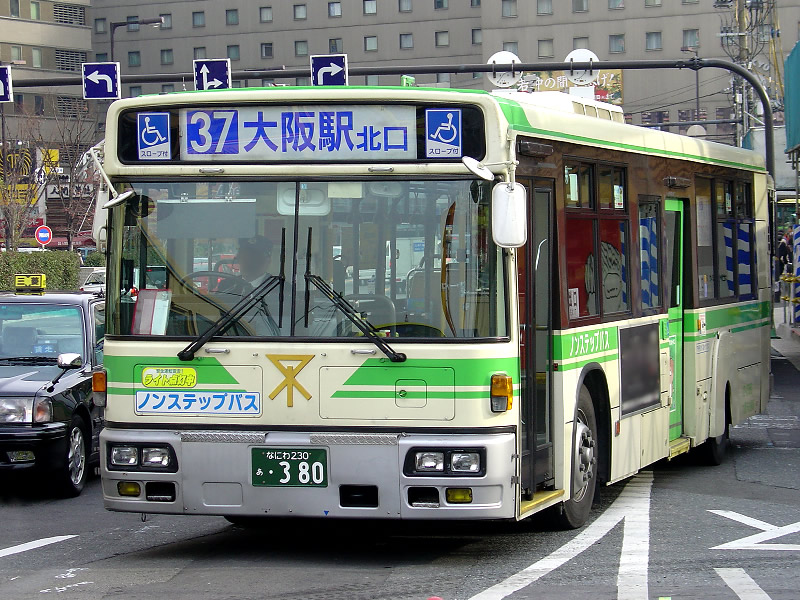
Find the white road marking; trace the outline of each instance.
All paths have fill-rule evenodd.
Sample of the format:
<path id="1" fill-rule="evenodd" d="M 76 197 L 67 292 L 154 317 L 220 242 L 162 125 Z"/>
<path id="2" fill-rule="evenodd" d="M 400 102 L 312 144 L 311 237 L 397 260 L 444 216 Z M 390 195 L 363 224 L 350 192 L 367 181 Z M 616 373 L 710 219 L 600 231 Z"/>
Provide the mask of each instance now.
<path id="1" fill-rule="evenodd" d="M 618 579 L 618 600 L 648 599 L 649 519 L 650 496 L 653 480 L 652 472 L 642 472 L 631 479 L 611 506 L 601 515 L 574 538 L 552 553 L 499 583 L 474 596 L 469 600 L 500 600 L 529 585 L 577 556 L 603 537 L 621 521 L 626 520 Z"/>
<path id="2" fill-rule="evenodd" d="M 713 513 L 761 530 L 762 532 L 734 540 L 711 548 L 713 550 L 758 550 L 781 551 L 800 551 L 800 544 L 770 544 L 762 543 L 767 541 L 795 533 L 800 532 L 800 521 L 780 527 L 731 511 L 709 510 Z"/>
<path id="3" fill-rule="evenodd" d="M 738 596 L 740 600 L 771 600 L 770 596 L 742 569 L 738 568 L 714 568 L 717 573 L 731 590 Z"/>
<path id="4" fill-rule="evenodd" d="M 67 535 L 63 536 L 58 536 L 40 539 L 3 549 L 0 549 L 0 558 L 34 549 L 59 542 L 76 537 L 78 535 Z"/>

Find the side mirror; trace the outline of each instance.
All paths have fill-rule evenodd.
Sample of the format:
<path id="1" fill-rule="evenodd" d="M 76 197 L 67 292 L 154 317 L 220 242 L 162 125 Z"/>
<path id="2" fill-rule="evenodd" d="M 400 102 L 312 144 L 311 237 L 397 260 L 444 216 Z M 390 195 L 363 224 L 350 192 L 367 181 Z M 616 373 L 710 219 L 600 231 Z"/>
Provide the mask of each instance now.
<path id="1" fill-rule="evenodd" d="M 76 353 L 63 353 L 58 355 L 57 362 L 58 367 L 62 369 L 71 369 L 80 368 L 82 365 L 82 358 L 80 354 Z"/>
<path id="2" fill-rule="evenodd" d="M 527 240 L 527 200 L 525 187 L 519 183 L 499 183 L 492 189 L 492 234 L 495 244 L 501 247 L 514 248 L 523 246 Z"/>

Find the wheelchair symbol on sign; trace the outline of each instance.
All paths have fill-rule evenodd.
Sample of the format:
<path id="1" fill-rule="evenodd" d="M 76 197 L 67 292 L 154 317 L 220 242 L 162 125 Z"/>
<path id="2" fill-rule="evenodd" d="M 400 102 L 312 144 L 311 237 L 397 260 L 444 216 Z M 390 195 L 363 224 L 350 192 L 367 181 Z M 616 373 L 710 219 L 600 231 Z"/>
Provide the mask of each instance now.
<path id="1" fill-rule="evenodd" d="M 454 113 L 447 113 L 447 123 L 441 123 L 438 127 L 435 132 L 430 135 L 431 139 L 439 141 L 443 143 L 450 143 L 454 141 L 458 134 L 456 127 L 452 124 Z M 446 133 L 450 133 L 449 137 L 446 137 Z"/>
<path id="2" fill-rule="evenodd" d="M 166 141 L 166 139 L 156 127 L 151 126 L 149 116 L 144 116 L 145 126 L 141 133 L 141 140 L 145 146 L 152 146 Z"/>

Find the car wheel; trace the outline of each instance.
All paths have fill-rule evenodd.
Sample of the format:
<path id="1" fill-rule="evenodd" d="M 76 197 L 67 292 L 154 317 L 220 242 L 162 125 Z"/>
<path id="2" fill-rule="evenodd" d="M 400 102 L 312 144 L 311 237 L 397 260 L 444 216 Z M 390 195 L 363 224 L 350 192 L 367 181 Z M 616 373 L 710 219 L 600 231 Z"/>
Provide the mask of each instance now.
<path id="1" fill-rule="evenodd" d="M 73 415 L 68 432 L 66 454 L 64 464 L 59 474 L 61 491 L 63 496 L 68 497 L 78 496 L 82 491 L 88 478 L 87 463 L 87 440 L 85 435 L 86 427 L 81 417 Z"/>

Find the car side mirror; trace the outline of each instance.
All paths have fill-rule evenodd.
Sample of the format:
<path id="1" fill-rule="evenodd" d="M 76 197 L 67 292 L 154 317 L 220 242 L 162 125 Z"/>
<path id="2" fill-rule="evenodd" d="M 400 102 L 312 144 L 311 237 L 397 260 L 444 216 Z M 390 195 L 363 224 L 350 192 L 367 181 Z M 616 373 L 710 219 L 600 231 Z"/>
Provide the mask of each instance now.
<path id="1" fill-rule="evenodd" d="M 503 182 L 495 185 L 492 191 L 492 234 L 494 242 L 498 246 L 508 248 L 522 247 L 527 241 L 527 201 L 525 187 L 519 183 L 509 183 Z"/>
<path id="2" fill-rule="evenodd" d="M 83 363 L 81 355 L 77 353 L 63 353 L 58 355 L 57 362 L 58 367 L 62 369 L 71 369 L 80 368 Z"/>

